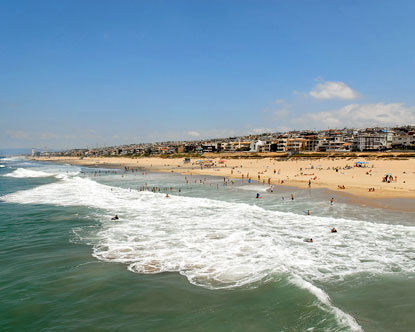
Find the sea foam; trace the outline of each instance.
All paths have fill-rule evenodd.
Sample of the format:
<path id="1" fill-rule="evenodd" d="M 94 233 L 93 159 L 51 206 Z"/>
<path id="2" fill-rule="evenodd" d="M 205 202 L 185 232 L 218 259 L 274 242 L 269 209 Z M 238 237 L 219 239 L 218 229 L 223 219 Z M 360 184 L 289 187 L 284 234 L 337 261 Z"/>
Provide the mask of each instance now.
<path id="1" fill-rule="evenodd" d="M 161 194 L 152 193 L 107 186 L 88 179 L 76 177 L 63 177 L 57 182 L 3 196 L 3 201 L 26 204 L 50 204 L 64 206 L 84 206 L 97 209 L 104 226 L 98 233 L 99 243 L 94 249 L 94 255 L 101 259 L 126 263 L 132 271 L 143 273 L 154 273 L 166 271 L 178 271 L 187 277 L 191 282 L 211 288 L 234 287 L 257 281 L 274 272 L 292 272 L 307 280 L 339 280 L 348 275 L 361 272 L 374 273 L 415 272 L 413 245 L 415 227 L 402 225 L 376 224 L 370 222 L 303 215 L 276 211 L 270 211 L 254 205 L 172 195 L 168 200 Z M 122 218 L 117 224 L 108 220 L 116 213 Z M 339 233 L 332 234 L 329 229 L 335 225 Z M 305 243 L 304 238 L 314 238 L 314 243 Z"/>
<path id="2" fill-rule="evenodd" d="M 22 178 L 32 178 L 45 177 L 49 177 L 53 176 L 59 178 L 60 178 L 67 176 L 73 176 L 79 174 L 79 172 L 70 172 L 64 173 L 56 171 L 52 171 L 50 172 L 46 171 L 36 170 L 25 168 L 19 168 L 14 171 L 10 173 L 4 175 L 2 175 L 7 177 Z"/>
<path id="3" fill-rule="evenodd" d="M 332 304 L 331 300 L 328 294 L 319 288 L 307 281 L 298 276 L 294 275 L 290 277 L 291 284 L 292 283 L 300 288 L 308 290 L 311 293 L 319 300 L 321 304 L 320 307 L 324 310 L 328 312 L 333 314 L 336 318 L 340 325 L 349 329 L 354 332 L 360 332 L 364 330 L 361 327 L 352 316 L 344 312 Z"/>
<path id="4" fill-rule="evenodd" d="M 26 160 L 26 158 L 22 156 L 17 156 L 13 157 L 7 157 L 0 159 L 3 161 L 8 161 L 13 162 L 17 161 Z"/>
<path id="5" fill-rule="evenodd" d="M 292 277 L 293 283 L 313 293 L 323 305 L 330 309 L 335 316 L 353 331 L 360 331 L 360 327 L 352 317 L 333 306 L 327 294 L 312 282 L 335 282 L 355 273 L 415 273 L 413 242 L 415 227 L 411 226 L 384 224 L 362 221 L 300 215 L 291 213 L 267 210 L 254 205 L 172 195 L 168 199 L 162 194 L 139 191 L 107 186 L 88 179 L 76 177 L 64 177 L 57 182 L 3 196 L 3 201 L 24 204 L 51 204 L 61 206 L 83 206 L 96 209 L 95 213 L 102 222 L 102 228 L 92 234 L 77 230 L 77 235 L 84 241 L 93 244 L 93 256 L 101 260 L 127 264 L 129 270 L 138 273 L 180 272 L 193 284 L 212 289 L 233 288 L 253 284 L 275 274 L 284 274 Z M 120 215 L 120 220 L 116 222 L 110 221 L 111 215 Z M 305 243 L 304 238 L 314 238 L 314 243 Z M 335 226 L 339 232 L 334 234 L 329 231 Z"/>

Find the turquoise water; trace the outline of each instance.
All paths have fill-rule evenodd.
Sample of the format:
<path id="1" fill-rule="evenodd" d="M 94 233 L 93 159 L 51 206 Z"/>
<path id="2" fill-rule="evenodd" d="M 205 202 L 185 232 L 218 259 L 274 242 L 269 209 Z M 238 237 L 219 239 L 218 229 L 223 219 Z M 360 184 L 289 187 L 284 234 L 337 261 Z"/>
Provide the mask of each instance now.
<path id="1" fill-rule="evenodd" d="M 0 207 L 1 211 L 0 234 L 0 331 L 303 331 L 412 331 L 415 324 L 415 267 L 413 214 L 347 205 L 340 201 L 331 206 L 325 192 L 275 188 L 274 192 L 267 192 L 265 186 L 240 182 L 224 184 L 223 178 L 204 177 L 189 177 L 187 183 L 182 175 L 88 169 L 65 165 L 37 164 L 23 159 L 0 159 Z M 140 191 L 140 187 L 161 187 L 161 192 Z M 115 213 L 121 217 L 117 223 L 110 220 Z M 263 199 L 255 200 L 256 192 L 262 193 Z M 312 244 L 303 241 L 310 236 L 315 240 Z M 330 234 L 331 227 L 337 227 L 338 233 Z M 290 200 L 290 193 L 295 193 L 295 201 Z M 167 187 L 170 198 L 164 198 Z M 304 213 L 311 209 L 311 217 Z"/>

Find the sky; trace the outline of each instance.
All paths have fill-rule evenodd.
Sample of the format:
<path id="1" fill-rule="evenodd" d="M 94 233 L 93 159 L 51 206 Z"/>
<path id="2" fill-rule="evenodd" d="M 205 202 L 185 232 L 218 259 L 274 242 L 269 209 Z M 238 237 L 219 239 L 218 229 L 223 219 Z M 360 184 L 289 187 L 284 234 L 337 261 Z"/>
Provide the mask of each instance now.
<path id="1" fill-rule="evenodd" d="M 170 140 L 188 140 L 300 129 L 317 129 L 415 124 L 415 26 L 413 1 L 351 0 L 229 1 L 123 0 L 41 1 L 0 1 L 0 148 L 32 148 L 67 149 Z"/>

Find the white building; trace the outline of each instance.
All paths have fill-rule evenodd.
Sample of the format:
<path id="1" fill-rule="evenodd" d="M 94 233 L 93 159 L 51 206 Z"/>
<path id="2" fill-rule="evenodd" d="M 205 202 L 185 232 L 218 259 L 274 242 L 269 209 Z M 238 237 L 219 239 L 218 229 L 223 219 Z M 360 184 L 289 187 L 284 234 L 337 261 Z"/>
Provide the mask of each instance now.
<path id="1" fill-rule="evenodd" d="M 392 143 L 394 134 L 395 133 L 391 131 L 383 130 L 382 131 L 373 133 L 365 133 L 367 132 L 357 134 L 354 138 L 353 144 L 354 148 L 361 151 L 368 150 L 377 151 L 389 149 L 392 147 Z"/>
<path id="2" fill-rule="evenodd" d="M 250 145 L 250 152 L 258 152 L 262 150 L 265 145 L 265 143 L 263 141 L 259 140 L 255 141 L 252 141 Z"/>
<path id="3" fill-rule="evenodd" d="M 415 136 L 411 135 L 400 135 L 402 136 L 397 136 L 393 137 L 392 142 L 392 146 L 401 146 L 405 147 L 414 146 L 415 144 Z"/>

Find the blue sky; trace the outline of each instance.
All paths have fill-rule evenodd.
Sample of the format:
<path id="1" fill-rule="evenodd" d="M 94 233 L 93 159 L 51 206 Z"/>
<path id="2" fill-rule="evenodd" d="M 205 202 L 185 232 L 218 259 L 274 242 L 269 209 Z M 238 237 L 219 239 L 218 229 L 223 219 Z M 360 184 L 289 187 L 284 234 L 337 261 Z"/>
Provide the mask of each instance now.
<path id="1" fill-rule="evenodd" d="M 357 127 L 415 123 L 415 25 L 413 17 L 415 6 L 413 1 L 316 1 L 310 0 L 294 1 L 114 1 L 10 1 L 0 1 L 0 148 L 44 147 L 57 148 L 87 147 L 163 140 L 192 139 L 294 129 L 322 129 L 348 126 Z"/>

